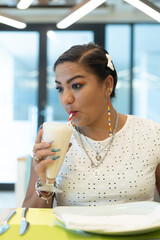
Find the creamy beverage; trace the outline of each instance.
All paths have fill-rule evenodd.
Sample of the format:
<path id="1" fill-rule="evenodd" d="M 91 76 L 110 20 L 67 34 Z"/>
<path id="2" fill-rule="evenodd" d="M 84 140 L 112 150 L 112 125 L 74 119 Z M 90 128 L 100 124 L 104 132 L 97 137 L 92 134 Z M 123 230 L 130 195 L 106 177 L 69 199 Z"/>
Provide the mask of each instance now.
<path id="1" fill-rule="evenodd" d="M 67 123 L 55 122 L 47 122 L 43 123 L 43 129 L 42 142 L 49 142 L 53 141 L 52 145 L 51 143 L 51 148 L 58 149 L 61 151 L 55 152 L 54 157 L 59 156 L 61 157 L 53 161 L 53 163 L 52 163 L 46 167 L 46 175 L 47 179 L 55 179 L 60 169 L 65 157 L 66 153 L 68 149 L 72 132 L 72 127 L 66 124 Z M 48 156 L 47 158 L 51 157 L 52 156 Z M 53 159 L 53 154 L 52 157 Z"/>

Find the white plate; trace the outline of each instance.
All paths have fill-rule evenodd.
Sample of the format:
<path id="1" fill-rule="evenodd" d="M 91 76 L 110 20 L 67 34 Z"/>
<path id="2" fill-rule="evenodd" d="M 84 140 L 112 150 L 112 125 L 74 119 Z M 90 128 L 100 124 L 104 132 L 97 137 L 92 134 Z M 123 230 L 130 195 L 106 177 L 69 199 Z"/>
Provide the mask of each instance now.
<path id="1" fill-rule="evenodd" d="M 72 230 L 79 230 L 88 232 L 104 234 L 113 235 L 125 235 L 146 233 L 160 229 L 160 203 L 145 201 L 140 202 L 136 202 L 112 205 L 91 207 L 56 207 L 52 210 L 57 218 L 64 223 L 66 228 Z"/>

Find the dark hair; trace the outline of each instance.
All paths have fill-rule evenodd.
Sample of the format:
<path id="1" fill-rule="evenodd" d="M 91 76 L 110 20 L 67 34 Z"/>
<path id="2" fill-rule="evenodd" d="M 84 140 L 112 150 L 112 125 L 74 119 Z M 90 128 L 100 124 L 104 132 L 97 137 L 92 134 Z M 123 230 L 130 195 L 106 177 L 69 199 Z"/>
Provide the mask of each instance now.
<path id="1" fill-rule="evenodd" d="M 110 69 L 107 65 L 108 63 L 108 59 L 106 56 L 108 53 L 105 49 L 98 45 L 90 42 L 91 43 L 80 45 L 76 45 L 72 46 L 69 50 L 65 51 L 56 61 L 54 65 L 54 72 L 57 66 L 57 65 L 66 62 L 78 62 L 89 68 L 100 80 L 102 82 L 105 80 L 108 75 L 112 76 L 114 80 L 114 84 L 112 94 L 111 92 L 111 97 L 115 97 L 115 89 L 117 82 L 117 73 L 114 67 L 114 71 Z"/>

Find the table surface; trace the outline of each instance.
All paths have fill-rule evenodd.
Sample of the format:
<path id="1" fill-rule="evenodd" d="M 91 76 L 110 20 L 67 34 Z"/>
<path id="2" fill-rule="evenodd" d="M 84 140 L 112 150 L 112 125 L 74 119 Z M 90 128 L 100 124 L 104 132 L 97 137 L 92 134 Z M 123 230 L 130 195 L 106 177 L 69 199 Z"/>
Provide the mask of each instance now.
<path id="1" fill-rule="evenodd" d="M 136 235 L 124 236 L 103 235 L 80 232 L 71 231 L 63 228 L 59 226 L 54 225 L 55 218 L 52 209 L 46 209 L 30 208 L 27 214 L 27 217 L 30 223 L 30 226 L 27 232 L 22 236 L 19 235 L 20 224 L 22 215 L 22 208 L 17 208 L 16 211 L 16 215 L 12 218 L 9 220 L 10 227 L 7 232 L 3 233 L 0 237 L 1 240 L 24 239 L 28 240 L 32 239 L 45 240 L 81 240 L 87 239 L 96 240 L 131 240 L 160 239 L 160 230 L 154 232 Z M 0 211 L 0 225 L 11 211 L 15 209 L 12 208 L 1 208 Z"/>

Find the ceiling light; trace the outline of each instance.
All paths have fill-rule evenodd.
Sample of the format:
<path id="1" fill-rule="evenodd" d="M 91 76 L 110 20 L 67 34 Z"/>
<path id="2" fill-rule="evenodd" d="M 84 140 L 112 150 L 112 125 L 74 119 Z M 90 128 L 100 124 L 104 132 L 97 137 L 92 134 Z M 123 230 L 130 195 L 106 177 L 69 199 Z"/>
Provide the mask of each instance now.
<path id="1" fill-rule="evenodd" d="M 17 4 L 17 8 L 22 9 L 26 9 L 32 4 L 33 0 L 19 0 L 21 1 Z"/>
<path id="2" fill-rule="evenodd" d="M 56 34 L 55 33 L 53 30 L 49 30 L 48 32 L 47 30 L 47 37 L 51 39 L 52 40 L 56 38 Z"/>
<path id="3" fill-rule="evenodd" d="M 125 1 L 137 8 L 142 11 L 146 14 L 148 15 L 159 22 L 160 22 L 160 9 L 153 4 L 147 0 L 123 0 Z"/>
<path id="4" fill-rule="evenodd" d="M 24 23 L 20 21 L 13 19 L 9 17 L 3 16 L 0 14 L 0 23 L 2 23 L 19 29 L 24 29 L 27 25 Z"/>
<path id="5" fill-rule="evenodd" d="M 80 4 L 73 8 L 73 12 L 69 15 L 66 17 L 56 25 L 58 27 L 56 28 L 64 29 L 68 27 L 83 17 L 106 1 L 107 0 L 89 0 L 82 2 L 82 4 Z"/>

